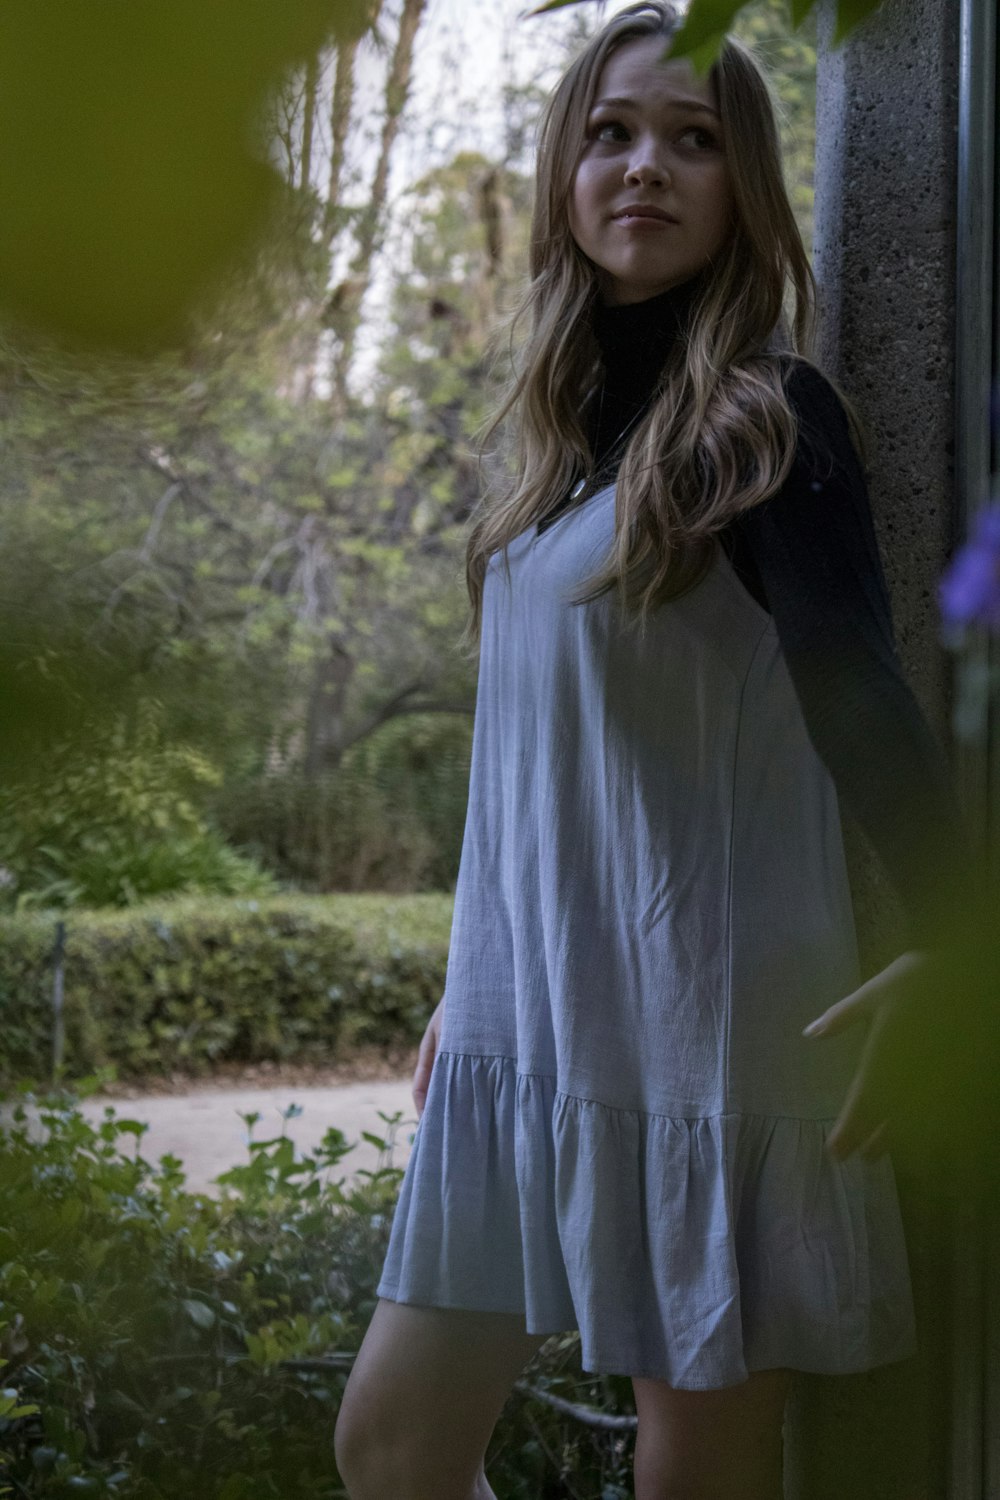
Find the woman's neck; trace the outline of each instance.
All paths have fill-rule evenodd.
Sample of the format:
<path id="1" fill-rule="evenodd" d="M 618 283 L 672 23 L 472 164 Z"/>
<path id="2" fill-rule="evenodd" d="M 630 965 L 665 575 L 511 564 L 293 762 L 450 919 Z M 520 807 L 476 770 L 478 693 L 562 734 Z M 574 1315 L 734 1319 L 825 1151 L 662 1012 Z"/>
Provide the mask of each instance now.
<path id="1" fill-rule="evenodd" d="M 695 277 L 651 298 L 628 304 L 595 304 L 592 314 L 592 326 L 604 368 L 603 383 L 589 412 L 589 434 L 592 450 L 598 462 L 613 445 L 619 433 L 647 403 L 655 388 L 668 355 L 680 333 L 691 306 L 698 278 Z"/>

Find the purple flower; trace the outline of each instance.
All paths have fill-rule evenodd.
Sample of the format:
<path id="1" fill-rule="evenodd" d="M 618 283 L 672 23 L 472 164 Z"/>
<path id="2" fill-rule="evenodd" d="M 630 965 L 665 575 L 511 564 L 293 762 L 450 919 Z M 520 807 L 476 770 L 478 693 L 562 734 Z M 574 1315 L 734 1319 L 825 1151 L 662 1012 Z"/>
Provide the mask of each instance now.
<path id="1" fill-rule="evenodd" d="M 976 624 L 985 625 L 993 632 L 1000 633 L 1000 502 L 995 502 L 982 510 L 976 519 L 971 537 L 956 553 L 940 580 L 938 594 L 943 618 L 950 625 Z"/>

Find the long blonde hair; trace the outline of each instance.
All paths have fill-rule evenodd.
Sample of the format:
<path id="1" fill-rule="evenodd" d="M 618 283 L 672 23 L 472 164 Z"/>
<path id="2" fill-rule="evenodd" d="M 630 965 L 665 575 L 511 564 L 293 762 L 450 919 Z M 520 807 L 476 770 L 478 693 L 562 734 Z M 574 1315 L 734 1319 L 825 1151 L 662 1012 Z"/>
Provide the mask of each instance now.
<path id="1" fill-rule="evenodd" d="M 734 227 L 719 256 L 696 277 L 686 336 L 676 340 L 665 361 L 656 395 L 625 449 L 617 478 L 614 544 L 605 564 L 582 583 L 570 601 L 582 605 L 617 588 L 624 614 L 644 627 L 650 610 L 693 589 L 711 568 L 717 532 L 736 515 L 772 495 L 785 481 L 794 459 L 798 424 L 784 392 L 781 353 L 810 354 L 815 317 L 816 285 L 785 187 L 776 114 L 767 79 L 750 50 L 729 37 L 710 73 L 722 117 L 735 211 Z M 528 290 L 511 326 L 530 320 L 518 371 L 484 439 L 485 443 L 511 415 L 517 427 L 516 478 L 500 496 L 485 492 L 474 513 L 467 549 L 466 576 L 472 611 L 462 643 L 474 648 L 479 639 L 484 579 L 490 555 L 506 546 L 541 518 L 592 460 L 580 413 L 601 366 L 590 318 L 598 287 L 596 268 L 577 246 L 569 229 L 568 204 L 599 76 L 610 55 L 627 42 L 652 36 L 673 37 L 680 19 L 665 0 L 649 0 L 621 11 L 586 46 L 556 87 L 543 116 L 538 154 Z M 784 308 L 787 287 L 793 294 L 792 332 L 789 336 Z"/>

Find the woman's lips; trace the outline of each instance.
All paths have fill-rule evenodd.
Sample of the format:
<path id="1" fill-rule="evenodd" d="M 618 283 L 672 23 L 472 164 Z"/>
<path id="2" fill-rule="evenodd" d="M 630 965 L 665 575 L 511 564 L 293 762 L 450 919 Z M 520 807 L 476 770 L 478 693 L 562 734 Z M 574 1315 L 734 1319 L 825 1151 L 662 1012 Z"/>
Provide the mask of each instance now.
<path id="1" fill-rule="evenodd" d="M 672 225 L 676 225 L 678 221 L 664 212 L 650 208 L 636 206 L 621 211 L 614 215 L 614 221 L 629 227 L 640 225 L 666 227 Z"/>

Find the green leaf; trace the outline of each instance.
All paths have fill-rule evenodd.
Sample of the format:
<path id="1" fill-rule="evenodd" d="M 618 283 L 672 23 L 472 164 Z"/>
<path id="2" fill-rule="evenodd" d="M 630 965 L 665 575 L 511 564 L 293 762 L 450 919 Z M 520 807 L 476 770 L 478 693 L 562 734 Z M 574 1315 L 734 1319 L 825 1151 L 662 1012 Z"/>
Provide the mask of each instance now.
<path id="1" fill-rule="evenodd" d="M 692 0 L 687 14 L 670 48 L 670 57 L 675 58 L 686 56 L 699 71 L 708 70 L 698 66 L 711 48 L 712 61 L 718 54 L 723 40 L 738 12 L 743 8 L 745 0 Z"/>
<path id="2" fill-rule="evenodd" d="M 681 53 L 671 50 L 671 56 L 686 56 L 690 62 L 696 74 L 704 77 L 708 73 L 720 54 L 725 38 L 725 33 L 719 33 L 707 41 Z"/>
<path id="3" fill-rule="evenodd" d="M 245 1500 L 245 1497 L 256 1491 L 255 1481 L 248 1476 L 240 1473 L 234 1473 L 229 1476 L 218 1492 L 219 1500 Z"/>
<path id="4" fill-rule="evenodd" d="M 838 45 L 856 28 L 880 8 L 882 0 L 838 0 L 837 20 L 834 38 L 834 45 Z"/>
<path id="5" fill-rule="evenodd" d="M 33 1466 L 39 1473 L 49 1473 L 54 1467 L 59 1453 L 55 1447 L 47 1445 L 39 1445 L 32 1450 L 31 1457 Z"/>
<path id="6" fill-rule="evenodd" d="M 214 1311 L 204 1303 L 194 1299 L 182 1299 L 182 1304 L 194 1324 L 199 1327 L 206 1330 L 212 1328 L 217 1320 Z"/>
<path id="7" fill-rule="evenodd" d="M 581 0 L 546 0 L 546 3 L 539 5 L 525 14 L 530 17 L 563 8 L 571 4 L 581 3 Z"/>
<path id="8" fill-rule="evenodd" d="M 259 0 L 220 0 L 207 8 L 196 0 L 173 0 L 169 6 L 39 6 L 35 0 L 8 0 L 0 9 L 0 282 L 3 316 L 27 321 L 73 343 L 142 351 L 184 338 L 189 311 L 254 239 L 277 202 L 278 174 L 250 149 L 251 126 L 262 97 L 290 64 L 319 50 L 344 7 L 312 0 L 277 7 Z"/>
<path id="9" fill-rule="evenodd" d="M 747 0 L 691 0 L 687 15 L 671 46 L 671 57 L 689 57 L 697 72 L 705 73 L 718 55 L 723 40 L 739 12 L 747 8 Z M 839 0 L 834 44 L 838 45 L 859 25 L 880 8 L 883 0 Z M 792 24 L 797 29 L 815 7 L 815 0 L 789 0 Z M 548 0 L 526 14 L 533 16 L 557 10 L 582 0 Z"/>

